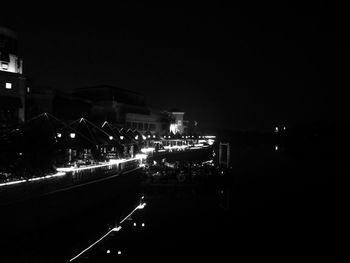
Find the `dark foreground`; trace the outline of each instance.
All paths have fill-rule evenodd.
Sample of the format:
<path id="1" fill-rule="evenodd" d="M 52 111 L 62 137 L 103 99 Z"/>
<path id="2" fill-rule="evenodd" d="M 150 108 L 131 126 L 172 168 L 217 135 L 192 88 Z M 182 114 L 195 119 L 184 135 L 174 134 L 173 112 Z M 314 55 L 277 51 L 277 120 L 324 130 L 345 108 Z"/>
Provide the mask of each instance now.
<path id="1" fill-rule="evenodd" d="M 160 261 L 166 261 L 174 259 L 187 260 L 221 259 L 229 261 L 241 259 L 250 260 L 313 260 L 327 257 L 333 260 L 337 257 L 346 255 L 346 239 L 348 235 L 348 201 L 349 193 L 346 161 L 342 158 L 300 157 L 281 151 L 274 151 L 273 147 L 246 148 L 239 152 L 233 152 L 233 171 L 227 178 L 196 183 L 144 185 L 136 191 L 128 191 L 128 198 L 123 198 L 114 191 L 103 191 L 104 198 L 96 198 L 100 190 L 94 189 L 94 197 L 85 193 L 86 197 L 95 200 L 94 204 L 71 216 L 67 215 L 61 220 L 43 227 L 38 226 L 35 231 L 19 233 L 14 237 L 2 235 L 1 254 L 4 258 L 0 262 L 66 262 L 107 232 L 108 228 L 134 207 L 140 195 L 144 195 L 147 204 L 144 209 L 136 212 L 125 224 L 121 230 L 107 237 L 75 261 L 80 262 L 125 262 L 135 258 L 142 259 L 156 259 Z"/>

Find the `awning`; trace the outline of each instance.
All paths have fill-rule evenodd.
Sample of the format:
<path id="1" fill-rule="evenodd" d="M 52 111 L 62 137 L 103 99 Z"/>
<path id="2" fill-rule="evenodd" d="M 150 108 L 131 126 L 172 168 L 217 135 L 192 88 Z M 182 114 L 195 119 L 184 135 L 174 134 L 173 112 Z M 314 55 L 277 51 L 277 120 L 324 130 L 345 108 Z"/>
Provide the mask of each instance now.
<path id="1" fill-rule="evenodd" d="M 22 104 L 21 99 L 17 97 L 13 97 L 0 95 L 0 109 L 11 109 L 22 108 Z"/>

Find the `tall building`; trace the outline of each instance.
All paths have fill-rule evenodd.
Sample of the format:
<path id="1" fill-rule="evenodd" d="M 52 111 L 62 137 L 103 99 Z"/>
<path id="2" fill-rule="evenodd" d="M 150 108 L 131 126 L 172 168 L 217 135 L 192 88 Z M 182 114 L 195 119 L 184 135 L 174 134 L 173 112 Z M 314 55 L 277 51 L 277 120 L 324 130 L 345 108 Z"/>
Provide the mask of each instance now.
<path id="1" fill-rule="evenodd" d="M 22 74 L 23 64 L 22 59 L 19 58 L 17 51 L 17 34 L 13 31 L 4 27 L 0 27 L 0 127 L 17 124 L 25 121 L 25 105 L 26 83 L 25 77 Z"/>

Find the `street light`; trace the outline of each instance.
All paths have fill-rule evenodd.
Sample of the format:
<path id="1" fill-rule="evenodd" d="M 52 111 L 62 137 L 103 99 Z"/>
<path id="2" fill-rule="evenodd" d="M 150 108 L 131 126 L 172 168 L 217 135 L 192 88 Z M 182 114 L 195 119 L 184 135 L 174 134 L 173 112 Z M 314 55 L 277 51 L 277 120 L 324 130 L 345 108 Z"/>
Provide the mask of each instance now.
<path id="1" fill-rule="evenodd" d="M 74 133 L 70 133 L 70 138 L 73 138 L 71 139 L 75 138 L 76 134 Z"/>

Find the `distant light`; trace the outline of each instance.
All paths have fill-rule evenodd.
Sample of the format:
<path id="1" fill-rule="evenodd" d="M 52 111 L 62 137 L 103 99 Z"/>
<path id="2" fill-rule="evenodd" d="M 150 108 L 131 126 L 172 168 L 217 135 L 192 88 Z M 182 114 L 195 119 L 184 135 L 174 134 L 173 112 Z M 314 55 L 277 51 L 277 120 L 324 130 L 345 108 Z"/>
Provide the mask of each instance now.
<path id="1" fill-rule="evenodd" d="M 142 227 L 145 227 L 145 223 L 142 223 Z"/>
<path id="2" fill-rule="evenodd" d="M 70 138 L 75 138 L 76 134 L 74 133 L 70 133 Z"/>
<path id="3" fill-rule="evenodd" d="M 142 137 L 145 141 L 146 137 L 146 136 L 142 135 Z"/>
<path id="4" fill-rule="evenodd" d="M 154 160 L 153 163 L 155 165 L 158 163 Z"/>
<path id="5" fill-rule="evenodd" d="M 22 155 L 22 152 L 20 152 L 19 155 Z"/>
<path id="6" fill-rule="evenodd" d="M 27 87 L 27 93 L 30 93 L 30 87 Z"/>
<path id="7" fill-rule="evenodd" d="M 123 140 L 124 138 L 124 136 L 120 136 L 120 140 Z"/>
<path id="8" fill-rule="evenodd" d="M 62 137 L 62 134 L 61 133 L 57 133 L 57 137 L 60 138 Z"/>
<path id="9" fill-rule="evenodd" d="M 278 145 L 275 145 L 275 151 L 278 151 Z"/>
<path id="10" fill-rule="evenodd" d="M 136 227 L 137 225 L 136 221 L 135 223 L 134 221 L 133 226 Z"/>
<path id="11" fill-rule="evenodd" d="M 109 140 L 113 140 L 113 136 L 109 136 Z"/>
<path id="12" fill-rule="evenodd" d="M 286 130 L 286 127 L 284 125 L 283 130 Z"/>
<path id="13" fill-rule="evenodd" d="M 116 253 L 119 255 L 121 255 L 121 251 L 120 250 Z"/>
<path id="14" fill-rule="evenodd" d="M 144 199 L 144 196 L 142 196 L 141 199 Z"/>
<path id="15" fill-rule="evenodd" d="M 146 203 L 142 203 L 138 205 L 137 208 L 138 209 L 143 209 L 145 207 Z"/>
<path id="16" fill-rule="evenodd" d="M 184 138 L 184 136 L 181 137 Z"/>
<path id="17" fill-rule="evenodd" d="M 5 85 L 6 89 L 12 89 L 12 83 L 6 83 L 6 87 Z"/>
<path id="18" fill-rule="evenodd" d="M 135 140 L 138 140 L 138 135 L 136 135 L 135 138 Z"/>
<path id="19" fill-rule="evenodd" d="M 276 125 L 275 130 L 276 134 L 279 130 L 279 129 Z"/>
<path id="20" fill-rule="evenodd" d="M 156 138 L 155 134 L 154 136 L 153 134 L 153 138 Z"/>
<path id="21" fill-rule="evenodd" d="M 146 136 L 149 138 L 150 138 L 150 135 Z"/>
<path id="22" fill-rule="evenodd" d="M 122 227 L 120 226 L 113 228 L 112 231 L 116 232 L 120 231 Z"/>
<path id="23" fill-rule="evenodd" d="M 110 254 L 110 250 L 109 249 L 105 252 L 108 254 Z"/>

